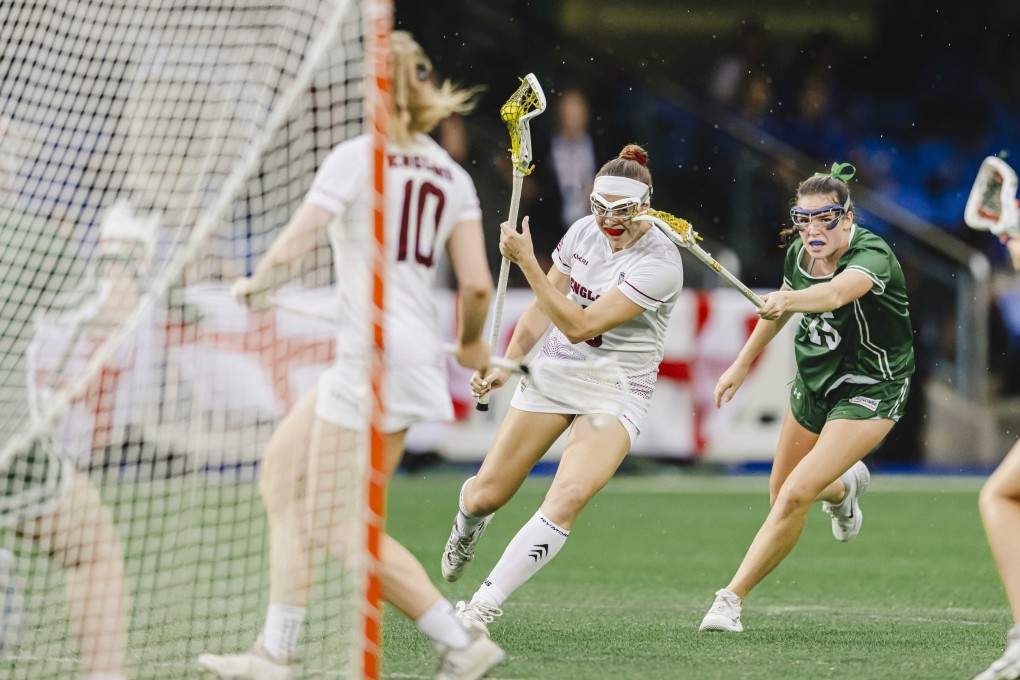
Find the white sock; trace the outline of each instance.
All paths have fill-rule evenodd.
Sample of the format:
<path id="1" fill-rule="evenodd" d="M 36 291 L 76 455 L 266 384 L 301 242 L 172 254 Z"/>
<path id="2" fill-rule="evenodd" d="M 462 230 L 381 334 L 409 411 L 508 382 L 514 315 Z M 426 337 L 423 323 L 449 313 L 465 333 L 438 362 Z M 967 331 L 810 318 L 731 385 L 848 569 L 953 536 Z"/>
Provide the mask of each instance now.
<path id="1" fill-rule="evenodd" d="M 126 675 L 120 674 L 104 673 L 98 672 L 85 675 L 82 680 L 126 680 Z"/>
<path id="2" fill-rule="evenodd" d="M 492 606 L 501 607 L 505 600 L 519 587 L 535 574 L 558 553 L 565 543 L 570 532 L 554 524 L 538 511 L 521 529 L 511 541 L 493 570 L 476 593 L 473 600 L 480 600 Z"/>
<path id="3" fill-rule="evenodd" d="M 462 486 L 459 497 L 459 511 L 455 523 L 457 531 L 462 535 L 466 536 L 468 534 L 484 520 L 484 516 L 477 516 L 469 512 L 466 508 L 464 502 L 464 490 L 469 482 L 475 478 L 471 476 Z"/>
<path id="4" fill-rule="evenodd" d="M 296 651 L 306 613 L 306 608 L 271 603 L 268 607 L 266 619 L 261 637 L 261 643 L 265 650 L 275 658 L 284 659 L 291 657 Z"/>
<path id="5" fill-rule="evenodd" d="M 464 649 L 470 642 L 470 638 L 467 630 L 456 614 L 454 608 L 447 599 L 440 597 L 415 623 L 419 630 L 434 641 L 455 649 Z"/>

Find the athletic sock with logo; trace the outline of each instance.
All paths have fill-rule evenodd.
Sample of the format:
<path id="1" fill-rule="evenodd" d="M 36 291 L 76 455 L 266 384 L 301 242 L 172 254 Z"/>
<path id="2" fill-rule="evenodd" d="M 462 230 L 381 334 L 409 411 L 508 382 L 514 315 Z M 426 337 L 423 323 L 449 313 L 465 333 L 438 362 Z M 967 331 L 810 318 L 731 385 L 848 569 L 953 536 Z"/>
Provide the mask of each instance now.
<path id="1" fill-rule="evenodd" d="M 555 524 L 538 511 L 521 529 L 509 544 L 493 570 L 474 596 L 473 601 L 480 600 L 492 606 L 499 607 L 519 587 L 536 573 L 560 551 L 570 533 Z"/>

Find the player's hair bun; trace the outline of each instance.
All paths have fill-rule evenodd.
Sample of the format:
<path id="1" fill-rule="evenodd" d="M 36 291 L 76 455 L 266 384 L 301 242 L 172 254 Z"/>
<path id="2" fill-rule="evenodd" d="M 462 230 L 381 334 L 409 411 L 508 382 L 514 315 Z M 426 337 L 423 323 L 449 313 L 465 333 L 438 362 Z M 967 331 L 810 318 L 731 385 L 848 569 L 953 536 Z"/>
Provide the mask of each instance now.
<path id="1" fill-rule="evenodd" d="M 642 166 L 647 168 L 648 158 L 648 154 L 642 147 L 635 144 L 627 144 L 619 154 L 619 158 L 636 162 Z"/>

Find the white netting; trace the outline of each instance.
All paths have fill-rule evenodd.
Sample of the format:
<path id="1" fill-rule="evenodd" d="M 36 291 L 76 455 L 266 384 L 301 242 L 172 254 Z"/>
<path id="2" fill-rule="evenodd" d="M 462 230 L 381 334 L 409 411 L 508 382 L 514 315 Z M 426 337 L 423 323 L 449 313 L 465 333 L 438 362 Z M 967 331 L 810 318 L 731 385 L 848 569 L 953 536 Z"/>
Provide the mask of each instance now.
<path id="1" fill-rule="evenodd" d="M 237 651 L 254 643 L 268 600 L 266 519 L 255 483 L 256 465 L 277 423 L 333 357 L 333 336 L 272 311 L 251 312 L 228 297 L 230 281 L 249 272 L 296 207 L 332 146 L 363 131 L 364 32 L 361 2 L 354 0 L 191 0 L 21 0 L 0 5 L 0 524 L 0 621 L 0 676 L 16 678 L 67 678 L 107 665 L 120 647 L 117 603 L 130 601 L 127 658 L 129 678 L 195 677 L 198 652 Z M 306 634 L 306 669 L 339 669 L 348 662 L 336 630 L 353 630 L 336 613 L 355 612 L 353 584 L 334 564 L 334 573 L 320 576 Z M 331 258 L 326 240 L 300 276 L 307 287 L 326 287 L 331 281 Z M 344 502 L 361 508 L 358 473 Z M 119 560 L 126 578 L 103 570 Z M 105 620 L 81 623 L 94 610 Z M 24 624 L 18 616 L 19 597 L 24 599 Z"/>

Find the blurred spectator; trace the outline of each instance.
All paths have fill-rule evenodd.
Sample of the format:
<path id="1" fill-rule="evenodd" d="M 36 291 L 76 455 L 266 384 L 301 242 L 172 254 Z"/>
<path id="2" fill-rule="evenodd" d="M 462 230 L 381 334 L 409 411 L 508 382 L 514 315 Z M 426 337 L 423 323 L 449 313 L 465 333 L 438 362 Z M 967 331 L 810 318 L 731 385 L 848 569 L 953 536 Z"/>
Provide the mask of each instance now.
<path id="1" fill-rule="evenodd" d="M 577 220 L 589 214 L 593 178 L 597 169 L 594 142 L 588 129 L 589 121 L 589 111 L 587 99 L 583 93 L 577 90 L 568 90 L 561 97 L 556 107 L 557 128 L 551 139 L 550 158 L 556 177 L 559 192 L 562 227 L 564 231 Z"/>
<path id="2" fill-rule="evenodd" d="M 780 119 L 777 132 L 781 139 L 811 157 L 826 162 L 841 162 L 847 157 L 850 147 L 846 129 L 833 110 L 830 90 L 825 81 L 818 76 L 810 75 L 803 79 L 796 90 L 792 115 Z"/>
<path id="3" fill-rule="evenodd" d="M 766 49 L 766 35 L 764 27 L 757 19 L 742 20 L 736 30 L 729 51 L 720 58 L 711 69 L 707 88 L 710 96 L 719 103 L 727 106 L 735 104 L 739 98 L 744 81 L 750 72 L 763 66 Z"/>

